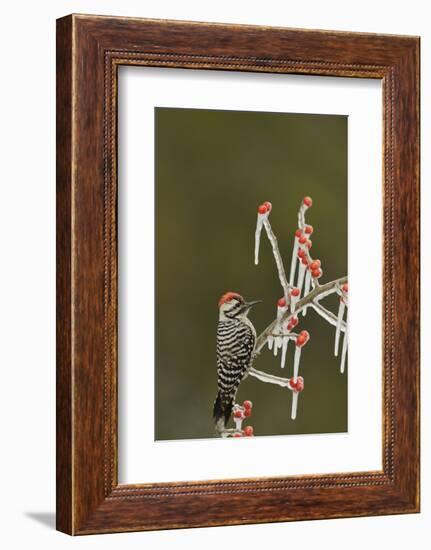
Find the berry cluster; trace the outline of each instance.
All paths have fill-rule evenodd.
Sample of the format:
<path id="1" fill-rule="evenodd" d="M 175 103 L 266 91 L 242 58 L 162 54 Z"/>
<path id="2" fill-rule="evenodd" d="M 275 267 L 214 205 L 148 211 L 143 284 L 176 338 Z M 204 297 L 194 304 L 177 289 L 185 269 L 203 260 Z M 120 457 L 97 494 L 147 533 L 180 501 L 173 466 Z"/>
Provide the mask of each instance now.
<path id="1" fill-rule="evenodd" d="M 252 426 L 250 424 L 242 429 L 242 423 L 245 419 L 250 417 L 252 413 L 252 409 L 253 405 L 250 400 L 245 400 L 242 406 L 236 403 L 233 408 L 232 414 L 235 424 L 235 430 L 230 437 L 250 437 L 254 435 L 254 431 Z"/>
<path id="2" fill-rule="evenodd" d="M 258 214 L 266 214 L 271 212 L 272 208 L 272 203 L 268 201 L 265 201 L 265 202 L 258 206 Z"/>
<path id="3" fill-rule="evenodd" d="M 293 328 L 297 326 L 299 322 L 298 317 L 294 316 L 293 317 L 292 316 L 287 324 L 287 329 L 289 333 Z"/>
<path id="4" fill-rule="evenodd" d="M 304 219 L 305 211 L 312 206 L 312 201 L 311 197 L 305 197 L 302 202 L 299 226 L 295 233 L 294 254 L 296 253 L 298 262 L 308 270 L 313 280 L 315 281 L 321 278 L 323 274 L 323 270 L 321 268 L 321 262 L 318 258 L 313 260 L 309 251 L 312 247 L 312 242 L 310 237 L 313 233 L 314 229 L 313 226 L 306 224 Z M 299 294 L 301 293 L 303 278 L 301 278 L 301 268 L 298 276 L 301 283 L 299 290 Z M 291 284 L 293 284 L 294 268 L 292 266 L 291 275 Z M 306 290 L 308 290 L 309 284 L 306 280 Z M 292 258 L 292 264 L 295 264 L 295 258 Z"/>
<path id="5" fill-rule="evenodd" d="M 298 376 L 296 380 L 292 377 L 293 378 L 289 379 L 289 384 L 295 392 L 302 392 L 304 389 L 304 381 L 303 377 L 299 376 Z"/>

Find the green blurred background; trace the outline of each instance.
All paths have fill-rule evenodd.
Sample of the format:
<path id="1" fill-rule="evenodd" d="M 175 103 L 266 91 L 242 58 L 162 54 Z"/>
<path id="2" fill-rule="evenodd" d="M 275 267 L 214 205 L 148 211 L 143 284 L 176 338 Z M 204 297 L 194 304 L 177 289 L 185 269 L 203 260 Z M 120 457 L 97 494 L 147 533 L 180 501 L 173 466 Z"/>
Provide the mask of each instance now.
<path id="1" fill-rule="evenodd" d="M 312 255 L 321 259 L 325 282 L 347 274 L 347 117 L 342 116 L 165 108 L 155 108 L 156 220 L 156 287 L 155 436 L 157 440 L 214 437 L 212 409 L 217 390 L 215 348 L 219 298 L 227 289 L 239 292 L 247 299 L 264 299 L 249 315 L 259 334 L 275 317 L 277 300 L 282 294 L 270 245 L 263 231 L 259 266 L 254 266 L 253 257 L 257 205 L 266 200 L 272 201 L 271 223 L 289 272 L 298 208 L 304 195 L 312 196 L 313 204 L 306 221 L 314 227 Z M 250 399 L 255 403 L 250 421 L 257 435 L 345 432 L 347 428 L 347 373 L 339 374 L 339 360 L 333 356 L 335 329 L 309 309 L 305 318 L 300 317 L 300 328 L 310 331 L 311 339 L 303 350 L 300 371 L 305 380 L 305 390 L 300 396 L 296 421 L 290 419 L 291 391 L 248 377 L 240 386 L 236 401 Z M 255 368 L 281 376 L 292 377 L 293 349 L 291 345 L 286 369 L 280 369 L 280 359 L 265 349 L 255 362 Z M 331 295 L 323 303 L 336 313 L 339 299 Z"/>

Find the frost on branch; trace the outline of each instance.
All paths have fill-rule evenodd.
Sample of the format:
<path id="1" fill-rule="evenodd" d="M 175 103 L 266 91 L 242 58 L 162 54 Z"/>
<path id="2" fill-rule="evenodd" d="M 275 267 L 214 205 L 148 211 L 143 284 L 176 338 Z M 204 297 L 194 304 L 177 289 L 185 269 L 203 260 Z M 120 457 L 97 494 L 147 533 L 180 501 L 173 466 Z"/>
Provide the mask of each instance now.
<path id="1" fill-rule="evenodd" d="M 311 257 L 312 244 L 311 236 L 314 232 L 314 228 L 306 222 L 305 216 L 312 203 L 311 197 L 304 197 L 298 212 L 298 226 L 294 235 L 289 277 L 288 281 L 285 271 L 282 257 L 269 218 L 273 205 L 268 201 L 258 207 L 258 211 L 255 238 L 255 264 L 258 265 L 262 231 L 264 230 L 270 242 L 283 295 L 277 302 L 276 316 L 274 320 L 257 338 L 255 349 L 255 355 L 259 354 L 267 344 L 275 357 L 281 349 L 280 365 L 284 369 L 289 362 L 288 357 L 289 341 L 293 340 L 295 344 L 292 365 L 292 377 L 288 379 L 268 374 L 251 367 L 248 374 L 264 382 L 278 385 L 292 391 L 291 419 L 296 419 L 299 393 L 304 390 L 304 378 L 299 374 L 302 349 L 310 339 L 309 333 L 303 329 L 299 334 L 292 332 L 299 322 L 299 315 L 305 316 L 308 308 L 312 307 L 321 318 L 335 327 L 334 355 L 338 356 L 340 343 L 342 337 L 340 372 L 344 373 L 347 351 L 348 336 L 347 327 L 348 292 L 347 276 L 323 284 L 320 281 L 323 275 L 321 260 Z M 335 292 L 340 296 L 340 304 L 337 314 L 330 311 L 319 302 Z"/>

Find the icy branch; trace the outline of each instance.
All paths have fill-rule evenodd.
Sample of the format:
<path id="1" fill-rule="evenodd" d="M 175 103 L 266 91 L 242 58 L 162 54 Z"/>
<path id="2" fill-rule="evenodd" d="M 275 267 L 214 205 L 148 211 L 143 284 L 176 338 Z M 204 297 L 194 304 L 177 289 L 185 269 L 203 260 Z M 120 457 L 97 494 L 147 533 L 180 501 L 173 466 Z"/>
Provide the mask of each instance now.
<path id="1" fill-rule="evenodd" d="M 342 277 L 315 288 L 309 294 L 298 301 L 294 313 L 286 312 L 283 317 L 282 322 L 288 322 L 289 319 L 301 311 L 306 306 L 313 305 L 313 301 L 337 292 L 337 287 L 347 281 L 347 277 Z M 278 320 L 274 320 L 258 337 L 256 341 L 255 350 L 260 351 L 265 345 L 269 336 L 271 335 L 275 328 Z"/>
<path id="2" fill-rule="evenodd" d="M 330 311 L 323 306 L 316 300 L 311 303 L 310 307 L 311 307 L 323 318 L 329 323 L 333 325 L 333 326 L 337 326 L 338 320 L 336 316 Z M 340 324 L 340 330 L 345 333 L 346 328 L 346 324 L 342 321 Z"/>
<path id="3" fill-rule="evenodd" d="M 289 295 L 290 285 L 287 280 L 283 262 L 279 248 L 277 238 L 273 232 L 268 218 L 265 218 L 263 223 L 269 240 L 271 244 L 274 257 L 278 272 L 280 283 L 283 289 L 285 299 L 289 301 Z"/>
<path id="4" fill-rule="evenodd" d="M 253 367 L 251 367 L 248 372 L 248 374 L 258 379 L 263 382 L 274 384 L 282 387 L 286 387 L 292 390 L 292 387 L 290 386 L 289 379 L 272 375 L 258 370 Z"/>

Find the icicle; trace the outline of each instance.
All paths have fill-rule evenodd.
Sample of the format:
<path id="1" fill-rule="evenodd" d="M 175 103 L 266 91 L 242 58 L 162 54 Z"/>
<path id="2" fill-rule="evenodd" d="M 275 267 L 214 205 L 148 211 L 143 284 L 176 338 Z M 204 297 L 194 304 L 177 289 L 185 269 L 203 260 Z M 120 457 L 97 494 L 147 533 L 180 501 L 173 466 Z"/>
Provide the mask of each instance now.
<path id="1" fill-rule="evenodd" d="M 299 371 L 299 367 L 301 352 L 302 347 L 297 345 L 295 348 L 294 363 L 294 376 L 293 374 L 294 383 L 298 382 L 297 381 Z"/>
<path id="2" fill-rule="evenodd" d="M 307 269 L 305 279 L 304 295 L 303 293 L 304 298 L 308 293 L 309 293 L 311 284 L 311 276 L 310 271 L 311 270 Z M 307 310 L 307 306 L 305 306 L 303 310 L 303 315 L 305 318 Z"/>
<path id="3" fill-rule="evenodd" d="M 307 267 L 305 282 L 305 290 L 304 295 L 306 295 L 310 292 L 311 284 L 311 274 L 309 269 Z"/>
<path id="4" fill-rule="evenodd" d="M 280 329 L 283 316 L 285 313 L 287 309 L 286 303 L 286 299 L 283 297 L 284 298 L 280 298 L 277 304 L 277 328 Z"/>
<path id="5" fill-rule="evenodd" d="M 348 333 L 347 316 L 346 318 L 346 329 L 344 334 L 342 350 L 342 354 L 340 366 L 340 373 L 344 374 L 346 357 L 348 342 Z"/>
<path id="6" fill-rule="evenodd" d="M 258 213 L 257 218 L 256 230 L 255 235 L 255 265 L 258 265 L 259 261 L 259 255 L 260 239 L 263 226 L 264 220 L 266 216 L 266 213 Z"/>
<path id="7" fill-rule="evenodd" d="M 281 335 L 274 337 L 274 343 L 273 348 L 274 356 L 277 356 L 278 350 L 282 348 L 283 344 L 283 339 L 282 334 L 283 332 L 281 324 L 284 315 L 287 310 L 287 304 L 286 299 L 287 298 L 283 297 L 278 300 L 277 305 L 277 319 L 275 329 L 276 334 L 277 333 Z"/>
<path id="8" fill-rule="evenodd" d="M 295 349 L 294 362 L 294 370 L 293 381 L 295 385 L 297 382 L 299 371 L 299 366 L 302 347 L 297 345 Z M 294 420 L 296 419 L 298 399 L 298 392 L 293 388 L 292 404 L 291 415 L 291 419 Z"/>
<path id="9" fill-rule="evenodd" d="M 297 410 L 298 398 L 299 392 L 298 392 L 295 390 L 293 390 L 291 415 L 291 419 L 294 420 L 296 419 Z"/>
<path id="10" fill-rule="evenodd" d="M 296 269 L 296 265 L 298 260 L 297 255 L 299 245 L 297 237 L 295 236 L 292 256 L 290 273 L 290 277 L 289 281 L 291 286 L 293 286 Z"/>
<path id="11" fill-rule="evenodd" d="M 302 262 L 300 262 L 299 267 L 298 279 L 297 286 L 299 288 L 300 292 L 301 293 L 304 280 L 304 276 L 307 268 L 306 267 Z"/>
<path id="12" fill-rule="evenodd" d="M 284 336 L 282 346 L 281 364 L 281 368 L 283 368 L 285 367 L 286 357 L 289 340 L 289 338 Z"/>
<path id="13" fill-rule="evenodd" d="M 280 336 L 278 336 L 274 338 L 274 356 L 277 356 L 278 350 L 282 348 L 283 340 L 284 339 Z"/>
<path id="14" fill-rule="evenodd" d="M 235 418 L 234 416 L 235 427 L 237 431 L 241 431 L 242 427 L 243 418 Z"/>
<path id="15" fill-rule="evenodd" d="M 344 316 L 345 304 L 343 300 L 340 300 L 339 309 L 338 311 L 337 322 L 335 338 L 334 351 L 334 356 L 338 356 L 339 343 L 341 328 L 342 321 Z"/>
<path id="16" fill-rule="evenodd" d="M 267 340 L 268 342 L 268 349 L 271 350 L 273 346 L 274 342 L 274 339 L 272 335 L 269 335 Z"/>

